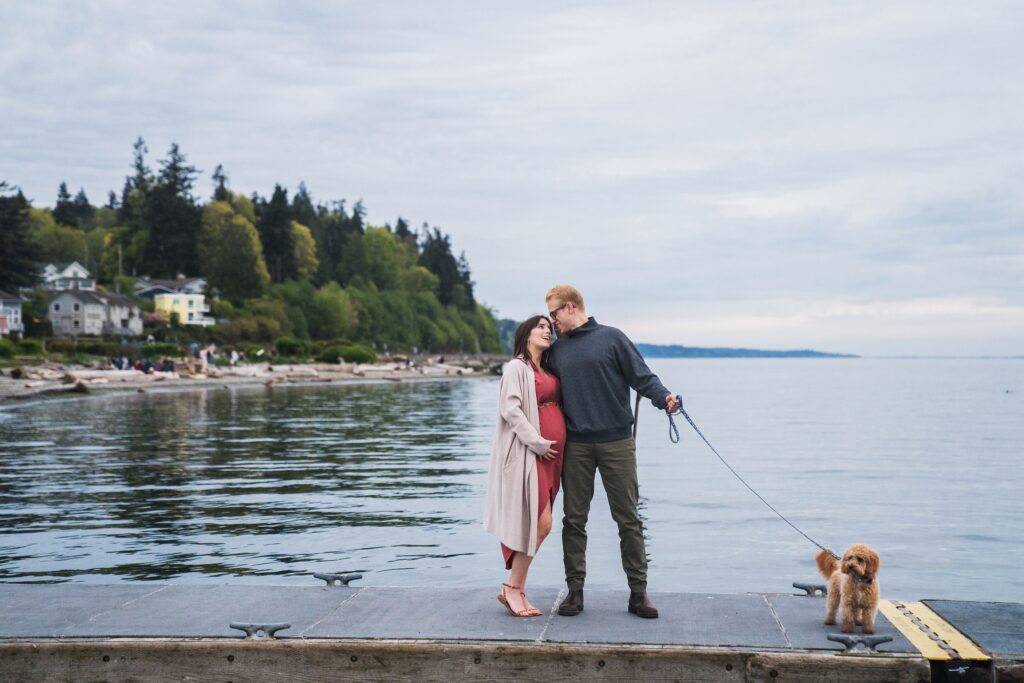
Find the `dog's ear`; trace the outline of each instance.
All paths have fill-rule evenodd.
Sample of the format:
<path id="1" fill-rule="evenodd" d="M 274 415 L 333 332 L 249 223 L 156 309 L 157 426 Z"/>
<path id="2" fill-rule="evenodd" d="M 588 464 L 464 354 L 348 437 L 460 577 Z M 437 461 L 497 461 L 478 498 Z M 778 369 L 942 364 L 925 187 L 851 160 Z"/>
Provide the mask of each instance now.
<path id="1" fill-rule="evenodd" d="M 875 577 L 880 567 L 880 557 L 876 551 L 869 549 L 867 555 L 867 568 L 866 574 L 870 577 Z"/>
<path id="2" fill-rule="evenodd" d="M 841 572 L 845 574 L 849 574 L 850 572 L 846 561 L 848 557 L 848 552 L 844 554 L 842 558 L 839 562 Z"/>

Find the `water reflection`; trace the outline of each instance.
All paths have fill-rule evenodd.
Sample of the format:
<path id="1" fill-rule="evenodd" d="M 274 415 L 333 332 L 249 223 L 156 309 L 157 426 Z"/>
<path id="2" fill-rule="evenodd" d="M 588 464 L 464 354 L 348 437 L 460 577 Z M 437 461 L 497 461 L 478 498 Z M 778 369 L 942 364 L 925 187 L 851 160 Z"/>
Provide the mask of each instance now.
<path id="1" fill-rule="evenodd" d="M 386 550 L 386 562 L 406 568 L 426 558 L 444 559 L 472 553 L 436 553 L 438 543 L 360 545 L 354 553 L 331 545 L 338 536 L 357 536 L 359 527 L 397 527 L 408 537 L 420 528 L 439 533 L 476 521 L 476 511 L 464 509 L 481 477 L 479 444 L 491 422 L 472 411 L 482 384 L 493 392 L 493 381 L 393 385 L 249 388 L 98 398 L 36 406 L 18 411 L 19 419 L 0 422 L 0 442 L 16 445 L 0 455 L 0 520 L 10 532 L 0 552 L 0 581 L 66 580 L 100 575 L 128 580 L 207 576 L 307 573 L 305 566 L 335 556 L 350 562 L 360 555 Z"/>
<path id="2" fill-rule="evenodd" d="M 308 583 L 314 571 L 361 571 L 364 585 L 498 586 L 504 575 L 498 543 L 481 528 L 486 469 L 496 410 L 495 379 L 408 385 L 314 385 L 80 398 L 0 411 L 0 581 L 137 581 Z M 1020 361 L 947 361 L 875 360 L 803 362 L 736 360 L 651 362 L 666 384 L 683 392 L 690 413 L 717 448 L 768 501 L 816 539 L 839 548 L 867 540 L 883 554 L 884 591 L 892 597 L 1023 601 L 1024 548 L 1019 529 L 1024 513 L 1024 396 Z M 668 441 L 666 419 L 645 403 L 639 422 L 638 464 L 652 590 L 789 592 L 793 580 L 814 581 L 814 548 L 751 495 L 684 425 L 681 444 Z M 624 589 L 618 541 L 602 486 L 598 484 L 588 526 L 588 587 Z M 563 584 L 558 500 L 553 532 L 530 568 L 532 586 Z"/>

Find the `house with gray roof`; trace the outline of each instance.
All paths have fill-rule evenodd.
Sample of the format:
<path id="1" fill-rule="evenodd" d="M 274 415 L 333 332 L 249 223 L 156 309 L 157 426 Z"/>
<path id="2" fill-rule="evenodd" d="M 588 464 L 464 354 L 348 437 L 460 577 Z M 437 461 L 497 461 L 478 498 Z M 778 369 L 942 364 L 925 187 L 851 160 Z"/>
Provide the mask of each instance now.
<path id="1" fill-rule="evenodd" d="M 47 314 L 56 336 L 101 336 L 140 336 L 143 328 L 141 309 L 135 302 L 123 295 L 103 292 L 72 290 L 59 293 L 50 300 Z"/>
<path id="2" fill-rule="evenodd" d="M 207 280 L 202 277 L 188 277 L 180 275 L 174 279 L 162 279 L 146 277 L 137 277 L 134 288 L 134 295 L 141 298 L 152 299 L 161 294 L 204 294 L 207 286 Z"/>

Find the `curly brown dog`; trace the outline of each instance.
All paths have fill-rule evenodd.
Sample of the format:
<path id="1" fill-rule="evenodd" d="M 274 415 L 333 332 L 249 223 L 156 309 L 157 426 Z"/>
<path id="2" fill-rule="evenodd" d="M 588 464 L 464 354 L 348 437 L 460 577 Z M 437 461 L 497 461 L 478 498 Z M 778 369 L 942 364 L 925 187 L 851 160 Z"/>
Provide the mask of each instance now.
<path id="1" fill-rule="evenodd" d="M 874 634 L 874 624 L 880 593 L 877 575 L 880 565 L 879 555 L 871 548 L 861 543 L 850 547 L 844 554 L 841 563 L 824 550 L 816 554 L 816 563 L 819 571 L 828 581 L 825 625 L 835 625 L 837 609 L 841 609 L 843 633 L 853 633 L 854 624 L 861 626 L 863 634 Z"/>

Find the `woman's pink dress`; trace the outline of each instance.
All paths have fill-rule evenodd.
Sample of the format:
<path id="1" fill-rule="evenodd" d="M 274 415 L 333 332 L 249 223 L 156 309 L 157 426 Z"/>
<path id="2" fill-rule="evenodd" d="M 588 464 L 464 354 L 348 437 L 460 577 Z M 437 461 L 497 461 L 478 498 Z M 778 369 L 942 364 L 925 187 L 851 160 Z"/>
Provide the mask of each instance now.
<path id="1" fill-rule="evenodd" d="M 563 451 L 566 438 L 566 427 L 561 405 L 561 397 L 560 382 L 556 376 L 534 369 L 536 391 L 539 407 L 539 424 L 541 437 L 555 442 L 551 447 L 557 454 L 553 460 L 547 460 L 537 457 L 537 466 L 539 495 L 538 516 L 550 505 L 552 509 L 559 490 L 563 461 Z M 501 543 L 502 552 L 505 560 L 506 569 L 510 569 L 514 551 Z"/>

